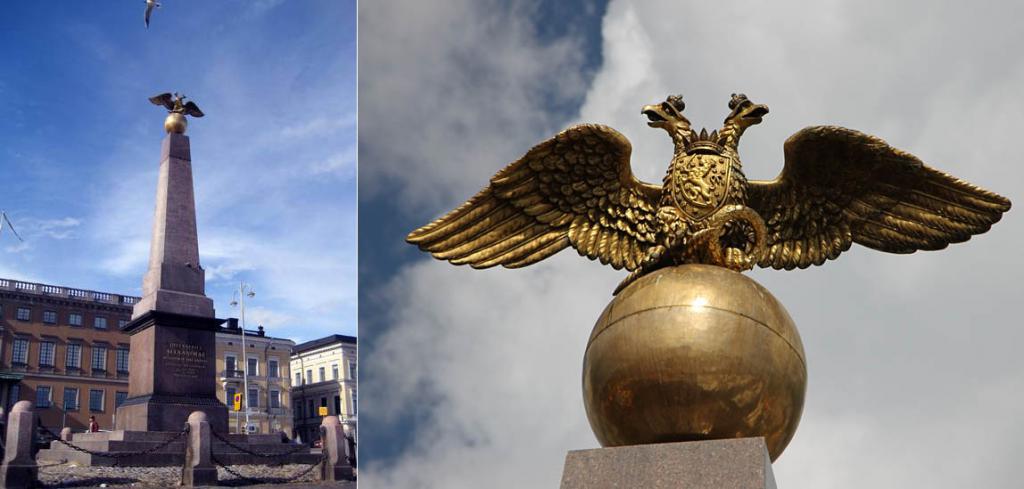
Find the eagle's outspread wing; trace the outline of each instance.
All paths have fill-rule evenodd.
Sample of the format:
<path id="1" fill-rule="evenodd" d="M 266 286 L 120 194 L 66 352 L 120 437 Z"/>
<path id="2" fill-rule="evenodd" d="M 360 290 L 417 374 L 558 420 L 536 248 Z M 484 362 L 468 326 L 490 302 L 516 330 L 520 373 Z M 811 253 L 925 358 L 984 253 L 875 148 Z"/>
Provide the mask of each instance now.
<path id="1" fill-rule="evenodd" d="M 637 181 L 630 169 L 631 145 L 622 134 L 606 126 L 586 124 L 572 127 L 533 148 L 522 157 L 497 173 L 487 187 L 452 212 L 409 234 L 407 240 L 436 257 L 457 264 L 468 264 L 475 268 L 485 268 L 497 265 L 514 268 L 533 264 L 571 245 L 582 255 L 619 268 L 636 269 L 656 239 L 656 214 L 662 188 Z"/>
<path id="2" fill-rule="evenodd" d="M 835 258 L 855 242 L 874 249 L 894 253 L 911 253 L 918 250 L 938 250 L 986 231 L 1011 207 L 1008 199 L 926 166 L 915 156 L 892 147 L 881 139 L 846 128 L 831 126 L 816 126 L 802 129 L 785 142 L 785 168 L 774 181 L 751 181 L 748 190 L 748 205 L 764 217 L 768 231 L 768 250 L 759 262 L 759 266 L 780 269 L 804 268 Z"/>
<path id="3" fill-rule="evenodd" d="M 173 97 L 171 93 L 163 93 L 152 97 L 151 96 L 148 100 L 155 105 L 160 105 L 164 107 L 168 110 L 174 110 L 175 107 Z"/>
<path id="4" fill-rule="evenodd" d="M 194 102 L 190 101 L 183 105 L 184 114 L 195 117 L 202 117 L 205 115 Z"/>

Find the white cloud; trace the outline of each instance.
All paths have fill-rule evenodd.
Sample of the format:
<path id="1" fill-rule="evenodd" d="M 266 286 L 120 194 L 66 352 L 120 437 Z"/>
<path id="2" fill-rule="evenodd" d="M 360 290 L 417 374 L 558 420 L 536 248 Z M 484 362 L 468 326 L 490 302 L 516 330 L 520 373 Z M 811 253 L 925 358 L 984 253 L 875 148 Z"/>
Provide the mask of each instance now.
<path id="1" fill-rule="evenodd" d="M 332 155 L 323 160 L 312 165 L 312 172 L 317 175 L 324 174 L 329 174 L 334 175 L 342 179 L 350 179 L 355 177 L 356 171 L 356 148 L 353 146 Z"/>
<path id="2" fill-rule="evenodd" d="M 781 141 L 804 125 L 833 122 L 877 134 L 944 170 L 1005 195 L 1024 195 L 1024 178 L 1017 164 L 1014 123 L 1024 112 L 1014 88 L 1024 82 L 1024 59 L 1006 49 L 1024 43 L 1024 34 L 1014 24 L 1021 5 L 965 10 L 954 4 L 930 4 L 929 9 L 878 2 L 691 4 L 668 2 L 612 2 L 603 24 L 605 64 L 592 83 L 579 119 L 611 124 L 632 139 L 636 172 L 649 181 L 659 181 L 672 152 L 666 136 L 645 126 L 638 108 L 681 91 L 694 124 L 718 128 L 730 93 L 741 92 L 773 108 L 763 124 L 748 131 L 741 149 L 748 176 L 770 179 L 782 168 Z M 1024 358 L 1016 351 L 1024 340 L 1024 330 L 1018 327 L 1019 277 L 1024 261 L 1015 246 L 1024 239 L 1024 228 L 1012 212 L 987 235 L 940 252 L 897 257 L 857 248 L 821 268 L 794 272 L 755 271 L 750 275 L 774 292 L 796 320 L 807 350 L 810 382 L 802 426 L 774 469 L 781 487 L 1009 487 L 1015 479 L 1013 455 L 1024 450 Z M 393 465 L 368 465 L 360 479 L 370 487 L 553 487 L 558 483 L 566 450 L 597 446 L 585 419 L 579 392 L 582 351 L 591 325 L 621 275 L 567 253 L 525 270 L 477 271 L 426 261 L 401 270 L 387 289 L 368 294 L 393 306 L 375 351 L 364 351 L 363 409 L 390 423 L 408 415 L 424 419 Z M 496 47 L 508 37 L 435 33 L 446 25 L 522 26 L 522 19 L 489 17 L 471 8 L 464 18 L 442 9 L 421 23 L 420 14 L 399 16 L 404 4 L 379 2 L 362 6 L 363 30 L 393 21 L 404 39 L 363 55 L 361 63 L 392 63 L 406 75 L 400 82 L 363 93 L 363 108 L 391 107 L 430 117 L 430 127 L 394 127 L 393 111 L 367 111 L 360 119 L 361 136 L 376 152 L 361 154 L 361 177 L 371 187 L 397 180 L 407 194 L 406 202 L 440 215 L 484 184 L 487 177 L 538 141 L 536 130 L 550 124 L 542 108 L 510 111 L 499 125 L 480 115 L 486 96 L 506 90 L 529 100 L 545 70 L 529 70 L 512 77 L 522 57 L 543 65 L 545 59 L 528 40 Z M 511 63 L 499 81 L 477 65 L 493 48 L 492 64 Z M 402 87 L 424 93 L 424 100 L 384 95 Z M 386 141 L 402 141 L 398 148 L 380 148 Z M 416 49 L 408 59 L 398 47 Z"/>
<path id="3" fill-rule="evenodd" d="M 578 68 L 582 61 L 577 38 L 567 37 L 548 43 L 538 42 L 531 23 L 517 6 L 507 7 L 496 1 L 455 0 L 441 4 L 421 2 L 381 2 L 360 11 L 360 132 L 372 136 L 360 140 L 361 195 L 368 197 L 382 191 L 393 192 L 404 204 L 437 206 L 463 198 L 493 173 L 495 162 L 508 162 L 520 156 L 523 147 L 555 128 L 547 99 L 584 91 Z"/>

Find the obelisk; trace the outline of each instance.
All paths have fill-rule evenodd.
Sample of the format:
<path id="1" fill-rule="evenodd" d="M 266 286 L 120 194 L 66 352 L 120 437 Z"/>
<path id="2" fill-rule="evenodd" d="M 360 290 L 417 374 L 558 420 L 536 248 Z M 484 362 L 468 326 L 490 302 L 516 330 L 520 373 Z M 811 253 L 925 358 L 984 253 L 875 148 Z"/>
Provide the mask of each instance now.
<path id="1" fill-rule="evenodd" d="M 163 94 L 149 99 L 155 104 L 165 106 L 170 112 L 164 124 L 167 134 L 162 143 L 149 264 L 143 280 L 143 296 L 134 308 L 132 321 L 122 328 L 130 337 L 130 362 L 129 397 L 117 408 L 116 429 L 135 431 L 179 431 L 192 411 L 204 411 L 208 416 L 212 429 L 227 432 L 227 407 L 216 398 L 215 332 L 223 320 L 215 318 L 212 300 L 205 296 L 204 271 L 200 265 L 189 137 L 184 134 L 187 124 L 186 115 L 201 117 L 202 113 L 193 102 L 184 103 L 184 96 Z"/>

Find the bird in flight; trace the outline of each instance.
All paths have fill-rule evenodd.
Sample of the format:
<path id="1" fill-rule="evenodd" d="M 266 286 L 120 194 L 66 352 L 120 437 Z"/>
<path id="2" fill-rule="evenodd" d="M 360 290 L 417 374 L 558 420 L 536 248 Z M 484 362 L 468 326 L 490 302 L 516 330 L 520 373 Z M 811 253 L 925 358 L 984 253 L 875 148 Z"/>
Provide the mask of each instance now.
<path id="1" fill-rule="evenodd" d="M 4 228 L 5 222 L 7 226 L 11 231 L 11 232 L 20 242 L 24 242 L 24 241 L 14 228 L 7 215 L 5 211 L 0 211 L 0 233 L 1 235 Z"/>
<path id="2" fill-rule="evenodd" d="M 145 24 L 147 28 L 149 27 L 151 15 L 155 7 L 156 8 L 160 8 L 162 5 L 154 0 L 145 0 L 146 8 L 144 18 Z"/>
<path id="3" fill-rule="evenodd" d="M 642 107 L 649 126 L 667 131 L 676 149 L 662 186 L 639 181 L 630 169 L 631 144 L 622 134 L 605 125 L 585 124 L 572 127 L 539 144 L 491 178 L 488 186 L 450 213 L 410 233 L 406 240 L 439 259 L 480 269 L 498 265 L 515 268 L 533 264 L 571 245 L 583 256 L 633 272 L 618 290 L 642 275 L 662 267 L 690 263 L 712 264 L 743 272 L 756 266 L 790 270 L 824 264 L 856 244 L 891 253 L 937 250 L 987 231 L 1010 207 L 1010 200 L 925 165 L 920 159 L 870 135 L 838 126 L 811 126 L 794 133 L 784 144 L 785 165 L 778 177 L 770 181 L 748 181 L 743 174 L 737 147 L 744 130 L 761 122 L 769 107 L 752 103 L 744 94 L 733 95 L 728 105 L 731 111 L 720 130 L 696 132 L 682 113 L 685 107 L 681 96 L 669 96 L 664 102 Z"/>

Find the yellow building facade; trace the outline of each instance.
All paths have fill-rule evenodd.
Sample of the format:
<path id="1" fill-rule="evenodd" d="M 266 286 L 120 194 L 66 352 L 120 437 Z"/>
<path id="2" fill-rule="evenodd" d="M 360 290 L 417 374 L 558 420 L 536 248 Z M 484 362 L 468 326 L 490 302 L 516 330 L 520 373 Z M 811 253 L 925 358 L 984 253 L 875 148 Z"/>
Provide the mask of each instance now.
<path id="1" fill-rule="evenodd" d="M 291 360 L 292 399 L 295 433 L 304 442 L 311 443 L 319 438 L 319 428 L 325 412 L 329 416 L 337 416 L 351 436 L 356 436 L 357 420 L 357 338 L 345 335 L 333 335 L 296 345 Z"/>
<path id="2" fill-rule="evenodd" d="M 296 343 L 291 340 L 266 336 L 261 326 L 257 331 L 246 330 L 244 352 L 241 330 L 234 319 L 229 319 L 226 327 L 216 334 L 217 397 L 228 406 L 229 420 L 229 433 L 242 433 L 246 431 L 246 408 L 248 408 L 249 432 L 261 434 L 285 433 L 289 437 L 293 437 L 293 418 L 289 360 Z M 234 399 L 236 393 L 241 395 L 240 410 L 235 410 Z"/>

